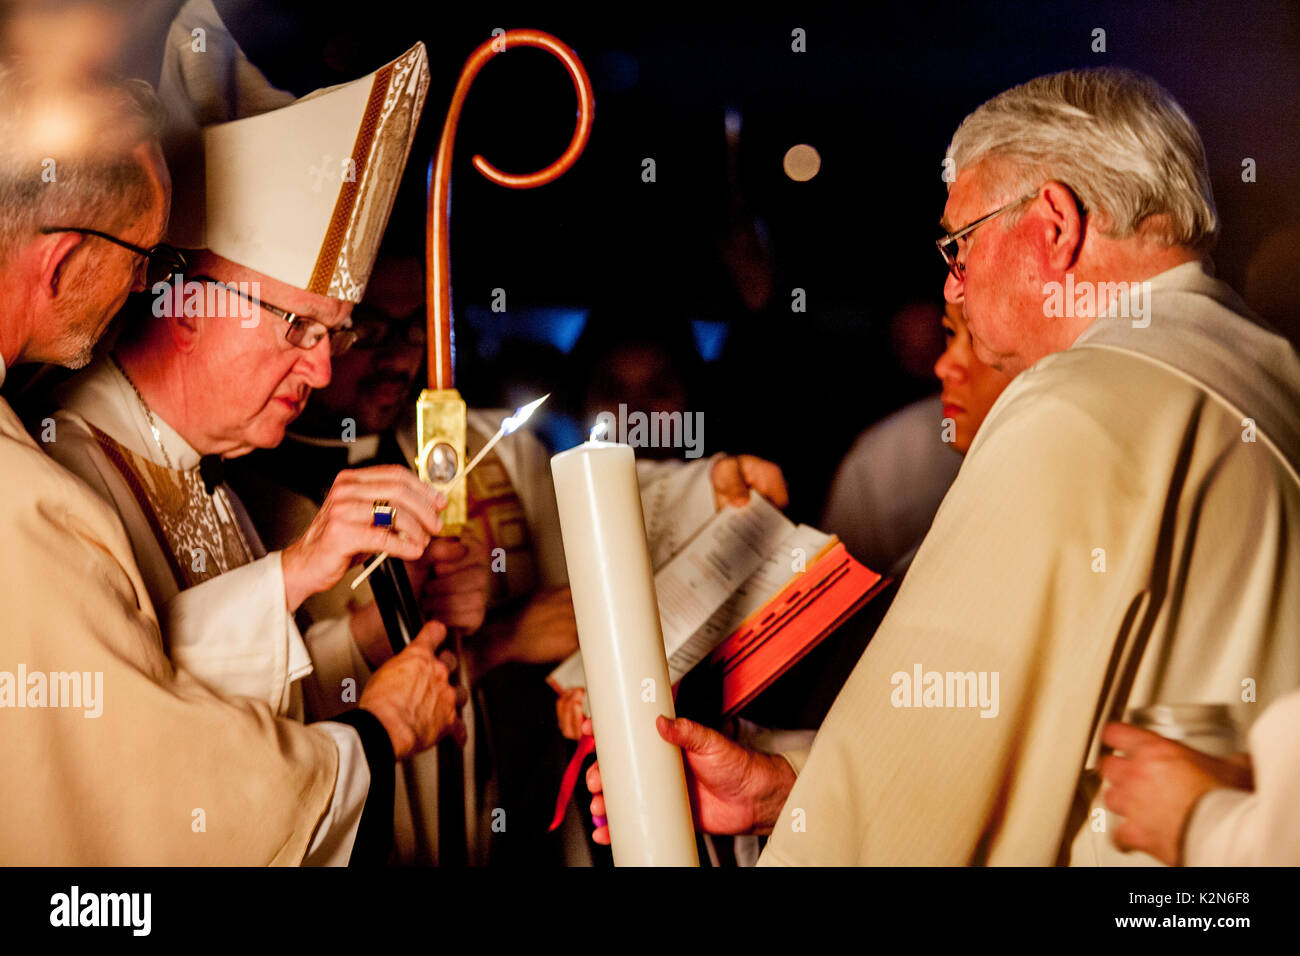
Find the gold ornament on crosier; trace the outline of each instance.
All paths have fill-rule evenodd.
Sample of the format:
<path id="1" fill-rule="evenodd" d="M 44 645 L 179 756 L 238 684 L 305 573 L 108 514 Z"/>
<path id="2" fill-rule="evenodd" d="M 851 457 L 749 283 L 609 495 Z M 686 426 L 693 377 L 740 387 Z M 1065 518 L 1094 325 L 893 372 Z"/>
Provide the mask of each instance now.
<path id="1" fill-rule="evenodd" d="M 420 480 L 442 486 L 452 481 L 459 472 L 465 460 L 467 421 L 467 405 L 455 388 L 422 390 L 417 403 L 417 430 L 420 452 L 415 462 Z M 457 534 L 467 520 L 466 482 L 458 482 L 448 493 L 448 506 L 442 514 L 443 534 Z"/>
<path id="2" fill-rule="evenodd" d="M 422 391 L 417 402 L 417 457 L 414 463 L 422 480 L 441 486 L 453 481 L 466 463 L 466 404 L 455 386 L 451 300 L 449 239 L 449 205 L 453 147 L 459 116 L 468 90 L 479 71 L 493 57 L 515 47 L 533 47 L 549 51 L 562 62 L 570 74 L 577 96 L 577 118 L 574 133 L 567 149 L 554 163 L 535 173 L 518 175 L 501 172 L 480 155 L 473 156 L 473 165 L 486 179 L 508 188 L 527 189 L 550 183 L 570 168 L 585 147 L 590 134 L 594 112 L 594 98 L 589 76 L 573 51 L 555 37 L 541 31 L 520 28 L 496 34 L 471 53 L 460 75 L 431 168 L 426 230 L 426 253 L 429 387 Z M 449 503 L 442 517 L 444 534 L 457 534 L 467 521 L 467 483 L 459 480 L 448 489 Z"/>

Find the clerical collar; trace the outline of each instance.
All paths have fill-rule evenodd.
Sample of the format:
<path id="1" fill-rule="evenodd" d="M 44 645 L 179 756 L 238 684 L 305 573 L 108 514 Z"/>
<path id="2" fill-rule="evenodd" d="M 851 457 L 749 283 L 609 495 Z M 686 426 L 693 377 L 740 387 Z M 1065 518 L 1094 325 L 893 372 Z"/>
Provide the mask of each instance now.
<path id="1" fill-rule="evenodd" d="M 160 466 L 185 471 L 196 469 L 200 464 L 201 455 L 155 411 L 153 417 L 158 433 L 157 442 L 148 418 L 137 399 L 135 390 L 107 358 L 99 358 L 58 390 L 58 401 L 61 406 L 80 415 L 123 446 Z"/>
<path id="2" fill-rule="evenodd" d="M 0 353 L 0 386 L 2 386 L 6 375 L 6 364 L 3 355 Z"/>
<path id="3" fill-rule="evenodd" d="M 382 435 L 376 434 L 359 435 L 354 441 L 315 437 L 293 432 L 286 432 L 286 438 L 304 444 L 317 447 L 346 450 L 348 464 L 352 465 L 375 458 L 379 452 Z"/>

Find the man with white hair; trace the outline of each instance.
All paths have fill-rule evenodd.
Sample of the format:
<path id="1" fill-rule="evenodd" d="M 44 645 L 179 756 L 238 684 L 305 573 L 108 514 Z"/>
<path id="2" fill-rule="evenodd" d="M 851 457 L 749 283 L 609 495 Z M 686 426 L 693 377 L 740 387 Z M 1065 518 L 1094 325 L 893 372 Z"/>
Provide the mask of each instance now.
<path id="1" fill-rule="evenodd" d="M 764 864 L 1081 864 L 1154 862 L 1149 856 L 1115 852 L 1097 770 L 1102 727 L 1128 707 L 1183 702 L 1234 704 L 1242 721 L 1300 684 L 1300 416 L 1300 362 L 1289 343 L 1254 324 L 1238 296 L 1211 275 L 1208 255 L 1218 228 L 1200 136 L 1179 105 L 1152 80 L 1125 71 L 1098 68 L 1039 77 L 995 97 L 965 119 L 949 146 L 952 180 L 938 244 L 950 269 L 945 298 L 962 303 L 977 357 L 1015 377 L 987 417 L 888 614 L 839 696 L 809 752 L 773 757 L 749 753 L 690 721 L 660 719 L 660 734 L 685 748 L 703 828 L 770 834 Z M 599 769 L 587 781 L 599 792 Z"/>

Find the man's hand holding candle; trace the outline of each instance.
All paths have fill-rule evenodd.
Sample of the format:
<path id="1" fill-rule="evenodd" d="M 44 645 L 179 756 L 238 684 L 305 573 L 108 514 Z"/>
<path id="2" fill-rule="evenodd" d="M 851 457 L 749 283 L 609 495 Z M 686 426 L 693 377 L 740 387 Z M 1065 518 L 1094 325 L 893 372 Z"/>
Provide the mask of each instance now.
<path id="1" fill-rule="evenodd" d="M 716 731 L 684 718 L 672 720 L 660 715 L 655 726 L 661 738 L 683 749 L 694 818 L 702 832 L 718 834 L 767 834 L 771 832 L 795 781 L 794 769 L 783 757 L 763 753 L 743 747 Z M 586 783 L 593 796 L 590 811 L 598 824 L 593 835 L 595 843 L 610 844 L 609 827 L 603 824 L 605 808 L 598 760 L 587 772 Z M 583 721 L 582 733 L 593 734 L 592 721 Z"/>
<path id="2" fill-rule="evenodd" d="M 738 455 L 720 458 L 712 467 L 710 475 L 716 505 L 719 510 L 727 503 L 742 508 L 748 501 L 751 487 L 779 509 L 785 509 L 789 503 L 788 489 L 780 466 L 752 455 Z"/>
<path id="3" fill-rule="evenodd" d="M 446 496 L 421 482 L 409 469 L 395 465 L 346 470 L 340 472 L 320 509 L 303 535 L 281 553 L 287 608 L 295 611 L 308 596 L 333 588 L 358 557 L 384 551 L 407 560 L 419 559 L 441 527 L 440 513 L 446 506 Z M 382 502 L 394 509 L 391 526 L 376 526 L 375 509 Z"/>

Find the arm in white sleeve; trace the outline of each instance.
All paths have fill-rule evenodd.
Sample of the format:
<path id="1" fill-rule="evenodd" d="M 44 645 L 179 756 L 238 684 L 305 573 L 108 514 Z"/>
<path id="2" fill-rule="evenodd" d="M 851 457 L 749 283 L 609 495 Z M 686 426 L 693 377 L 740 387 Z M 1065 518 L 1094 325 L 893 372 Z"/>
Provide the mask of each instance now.
<path id="1" fill-rule="evenodd" d="M 361 750 L 361 761 L 365 764 L 369 787 L 360 793 L 360 818 L 353 824 L 350 818 L 356 804 L 356 791 L 343 794 L 338 822 L 332 829 L 341 832 L 350 826 L 355 835 L 350 842 L 350 850 L 346 850 L 341 841 L 323 846 L 321 856 L 332 863 L 341 863 L 344 853 L 348 865 L 360 867 L 385 866 L 392 852 L 394 841 L 394 816 L 396 759 L 388 732 L 375 715 L 359 707 L 338 716 L 335 720 L 317 725 L 334 733 L 333 727 L 344 725 L 352 730 Z M 341 766 L 337 780 L 342 781 L 346 778 Z M 345 753 L 340 749 L 341 762 Z M 336 798 L 341 791 L 336 787 Z"/>
<path id="2" fill-rule="evenodd" d="M 330 803 L 316 830 L 303 864 L 309 866 L 346 866 L 349 861 L 366 801 L 370 783 L 370 774 L 360 735 L 351 727 L 340 723 L 319 722 L 312 725 L 325 731 L 333 738 L 339 752 L 338 771 Z"/>
<path id="3" fill-rule="evenodd" d="M 1186 866 L 1300 866 L 1300 733 L 1300 692 L 1294 692 L 1275 701 L 1258 719 L 1250 732 L 1250 747 L 1255 783 L 1255 792 L 1219 788 L 1204 795 L 1194 807 L 1185 829 L 1183 851 Z"/>
<path id="4" fill-rule="evenodd" d="M 168 654 L 175 666 L 188 671 L 210 690 L 226 697 L 243 696 L 267 702 L 278 713 L 286 712 L 289 686 L 312 670 L 309 656 L 286 604 L 280 552 L 273 552 L 265 557 L 177 593 L 162 609 L 163 628 Z"/>

